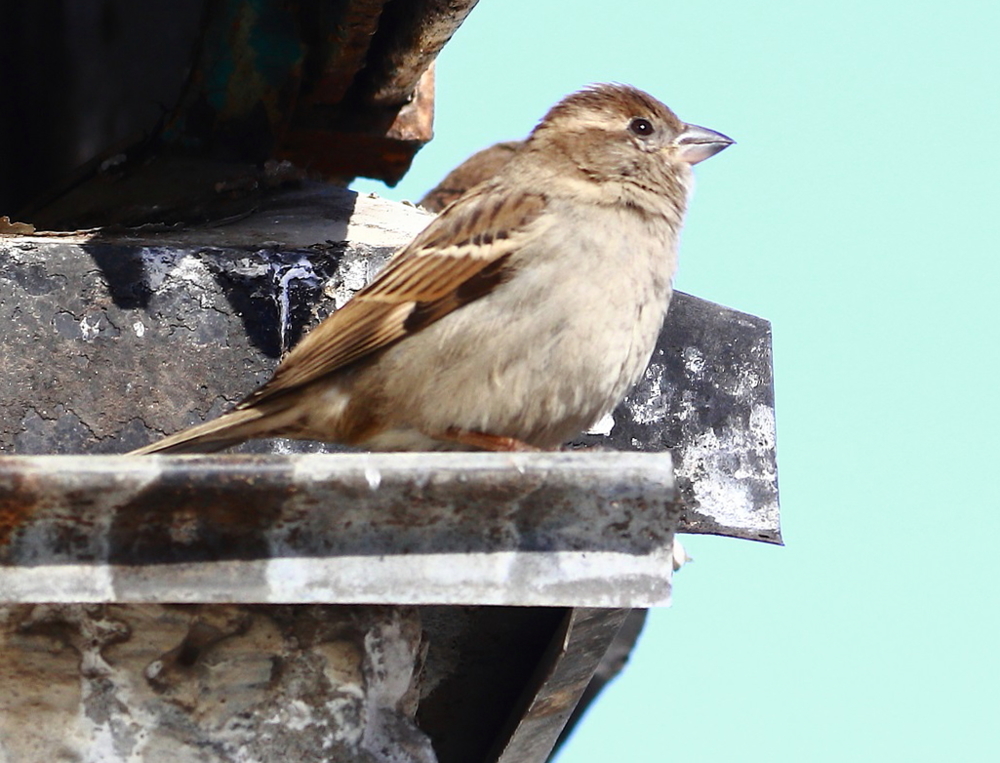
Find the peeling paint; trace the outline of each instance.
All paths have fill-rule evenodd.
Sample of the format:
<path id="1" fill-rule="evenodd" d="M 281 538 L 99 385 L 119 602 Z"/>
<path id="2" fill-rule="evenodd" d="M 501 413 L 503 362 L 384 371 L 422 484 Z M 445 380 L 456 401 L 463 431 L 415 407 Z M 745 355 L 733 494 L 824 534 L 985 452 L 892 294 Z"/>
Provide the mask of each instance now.
<path id="1" fill-rule="evenodd" d="M 700 377 L 705 369 L 705 359 L 703 353 L 695 347 L 688 347 L 683 350 L 682 356 L 688 373 L 695 377 Z"/>
<path id="2" fill-rule="evenodd" d="M 339 309 L 358 291 L 368 284 L 382 268 L 389 259 L 390 253 L 385 251 L 363 249 L 359 251 L 350 251 L 345 255 L 335 276 L 328 280 L 323 289 L 324 296 L 332 300 L 334 309 Z"/>
<path id="3" fill-rule="evenodd" d="M 370 489 L 374 491 L 378 489 L 381 483 L 381 471 L 376 466 L 369 464 L 364 469 L 365 478 Z"/>

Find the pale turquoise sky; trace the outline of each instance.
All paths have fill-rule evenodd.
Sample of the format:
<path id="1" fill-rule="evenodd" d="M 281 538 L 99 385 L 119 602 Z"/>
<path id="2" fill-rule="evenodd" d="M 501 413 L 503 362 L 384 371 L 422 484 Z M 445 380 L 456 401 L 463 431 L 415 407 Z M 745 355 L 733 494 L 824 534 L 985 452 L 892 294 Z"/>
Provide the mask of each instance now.
<path id="1" fill-rule="evenodd" d="M 520 137 L 563 95 L 594 81 L 624 81 L 652 92 L 687 120 L 725 132 L 739 144 L 696 168 L 699 180 L 681 247 L 680 289 L 772 320 L 775 340 L 778 443 L 785 549 L 701 536 L 684 541 L 696 561 L 677 574 L 673 609 L 655 611 L 630 665 L 581 724 L 558 763 L 953 761 L 1000 761 L 1000 407 L 1000 328 L 1000 6 L 987 2 L 742 2 L 482 0 L 439 59 L 436 134 L 403 183 L 383 196 L 415 199 L 469 153 L 498 140 Z"/>

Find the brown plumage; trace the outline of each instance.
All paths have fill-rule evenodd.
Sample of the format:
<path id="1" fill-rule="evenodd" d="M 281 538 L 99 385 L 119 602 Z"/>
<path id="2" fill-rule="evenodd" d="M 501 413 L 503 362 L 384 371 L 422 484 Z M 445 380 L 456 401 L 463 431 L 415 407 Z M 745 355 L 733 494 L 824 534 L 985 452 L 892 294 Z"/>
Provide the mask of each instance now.
<path id="1" fill-rule="evenodd" d="M 645 369 L 670 298 L 677 240 L 691 181 L 690 167 L 733 142 L 718 133 L 686 124 L 650 95 L 623 85 L 600 85 L 572 94 L 555 106 L 494 176 L 463 194 L 395 256 L 375 280 L 305 337 L 282 362 L 271 379 L 223 416 L 161 440 L 134 453 L 210 451 L 253 437 L 280 436 L 331 441 L 378 449 L 555 447 L 594 423 L 620 400 Z"/>
<path id="2" fill-rule="evenodd" d="M 419 205 L 432 212 L 439 212 L 474 186 L 498 173 L 503 166 L 507 164 L 521 145 L 521 141 L 510 141 L 497 143 L 474 154 L 453 170 L 420 200 Z"/>

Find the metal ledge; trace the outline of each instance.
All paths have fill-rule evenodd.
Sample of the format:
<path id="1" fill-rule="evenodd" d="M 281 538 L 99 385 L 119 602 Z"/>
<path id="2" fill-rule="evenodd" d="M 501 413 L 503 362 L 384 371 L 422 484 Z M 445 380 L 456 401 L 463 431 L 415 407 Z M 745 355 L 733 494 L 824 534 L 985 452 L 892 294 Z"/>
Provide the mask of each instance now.
<path id="1" fill-rule="evenodd" d="M 0 453 L 24 455 L 121 453 L 222 412 L 270 377 L 278 358 L 310 328 L 364 285 L 394 250 L 427 224 L 428 216 L 407 206 L 361 196 L 325 185 L 309 184 L 299 189 L 273 194 L 257 214 L 223 227 L 90 238 L 0 236 L 0 324 L 18 327 L 0 336 Z M 780 534 L 770 327 L 767 321 L 677 292 L 645 376 L 611 415 L 576 442 L 615 451 L 671 452 L 685 511 L 679 529 L 780 543 Z M 285 454 L 329 449 L 318 443 L 254 442 L 241 446 L 241 452 Z"/>
<path id="2" fill-rule="evenodd" d="M 0 602 L 161 602 L 440 604 L 602 607 L 645 607 L 669 604 L 673 537 L 680 511 L 669 454 L 621 452 L 514 453 L 325 454 L 282 456 L 49 456 L 0 458 Z"/>

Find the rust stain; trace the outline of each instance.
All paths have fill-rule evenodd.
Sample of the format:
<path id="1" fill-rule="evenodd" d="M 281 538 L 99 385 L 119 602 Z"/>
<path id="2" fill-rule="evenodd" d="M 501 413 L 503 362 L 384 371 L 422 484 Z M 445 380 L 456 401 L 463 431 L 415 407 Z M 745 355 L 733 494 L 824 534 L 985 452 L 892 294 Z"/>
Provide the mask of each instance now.
<path id="1" fill-rule="evenodd" d="M 2 459 L 0 459 L 0 548 L 7 547 L 11 537 L 17 530 L 25 525 L 36 510 L 40 502 L 37 491 L 33 487 L 33 480 L 24 475 L 4 468 Z"/>
<path id="2" fill-rule="evenodd" d="M 267 531 L 281 514 L 283 503 L 297 491 L 288 478 L 280 479 L 274 476 L 258 485 L 248 474 L 233 475 L 209 470 L 196 476 L 183 472 L 175 473 L 165 472 L 157 483 L 140 492 L 117 510 L 109 534 L 109 562 L 123 564 L 169 563 L 195 560 L 252 559 L 266 558 L 268 552 Z"/>

